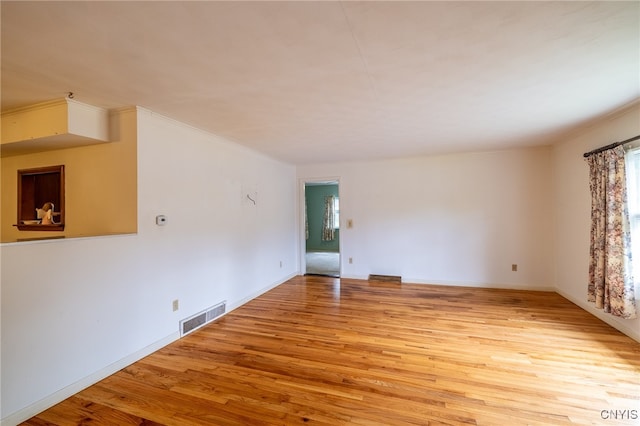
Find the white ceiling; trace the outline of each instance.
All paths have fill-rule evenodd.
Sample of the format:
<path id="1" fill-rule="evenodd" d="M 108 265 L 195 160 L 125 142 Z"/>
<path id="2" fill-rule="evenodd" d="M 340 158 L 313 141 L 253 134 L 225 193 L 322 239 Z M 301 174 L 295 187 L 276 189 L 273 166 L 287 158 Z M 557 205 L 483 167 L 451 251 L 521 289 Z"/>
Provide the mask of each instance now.
<path id="1" fill-rule="evenodd" d="M 295 164 L 420 155 L 473 150 L 490 150 L 544 144 L 640 98 L 640 2 L 366 2 L 1 2 L 2 68 L 2 110 L 62 97 L 71 90 L 78 101 L 109 108 L 138 105 Z"/>

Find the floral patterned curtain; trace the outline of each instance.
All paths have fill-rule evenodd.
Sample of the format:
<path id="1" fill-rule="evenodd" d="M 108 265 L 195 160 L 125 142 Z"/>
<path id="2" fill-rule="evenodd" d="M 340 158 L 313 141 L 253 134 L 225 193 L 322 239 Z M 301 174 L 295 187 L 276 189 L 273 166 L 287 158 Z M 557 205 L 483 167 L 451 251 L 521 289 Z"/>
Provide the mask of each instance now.
<path id="1" fill-rule="evenodd" d="M 590 171 L 590 188 L 592 200 L 591 213 L 591 237 L 588 292 L 588 301 L 595 303 L 596 307 L 621 318 L 630 319 L 636 318 L 635 294 L 631 269 L 631 258 L 625 170 L 625 152 L 622 146 L 617 147 L 587 157 Z"/>
<path id="2" fill-rule="evenodd" d="M 325 206 L 323 222 L 322 235 L 322 241 L 333 241 L 335 237 L 335 196 L 326 196 L 325 199 Z"/>

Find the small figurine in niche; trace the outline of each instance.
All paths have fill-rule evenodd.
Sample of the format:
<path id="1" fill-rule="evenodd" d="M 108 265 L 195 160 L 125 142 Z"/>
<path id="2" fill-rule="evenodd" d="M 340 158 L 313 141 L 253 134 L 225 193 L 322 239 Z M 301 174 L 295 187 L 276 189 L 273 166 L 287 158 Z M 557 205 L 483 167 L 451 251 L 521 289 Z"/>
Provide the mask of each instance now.
<path id="1" fill-rule="evenodd" d="M 54 208 L 54 204 L 50 202 L 46 202 L 41 209 L 36 209 L 37 219 L 41 219 L 41 224 L 46 225 L 54 224 L 53 217 Z"/>

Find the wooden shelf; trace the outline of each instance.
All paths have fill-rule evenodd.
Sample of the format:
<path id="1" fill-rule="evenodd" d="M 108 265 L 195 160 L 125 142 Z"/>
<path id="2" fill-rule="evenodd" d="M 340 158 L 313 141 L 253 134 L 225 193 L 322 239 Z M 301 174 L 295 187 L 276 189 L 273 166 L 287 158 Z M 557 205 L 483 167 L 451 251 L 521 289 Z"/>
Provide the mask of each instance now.
<path id="1" fill-rule="evenodd" d="M 32 224 L 28 225 L 22 224 L 13 224 L 21 231 L 63 231 L 65 225 L 61 223 L 57 224 L 46 225 L 38 224 Z"/>

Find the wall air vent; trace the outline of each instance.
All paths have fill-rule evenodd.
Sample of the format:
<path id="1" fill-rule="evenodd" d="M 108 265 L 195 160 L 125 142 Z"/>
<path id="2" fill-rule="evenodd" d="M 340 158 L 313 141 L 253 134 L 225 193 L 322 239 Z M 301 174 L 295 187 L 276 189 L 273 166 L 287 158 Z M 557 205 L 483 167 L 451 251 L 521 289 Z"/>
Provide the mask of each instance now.
<path id="1" fill-rule="evenodd" d="M 400 283 L 403 281 L 402 280 L 401 276 L 384 275 L 370 274 L 368 280 L 371 281 L 392 282 L 396 283 Z"/>
<path id="2" fill-rule="evenodd" d="M 180 333 L 181 337 L 193 331 L 218 318 L 226 313 L 226 300 L 220 303 L 190 317 L 180 321 Z"/>

